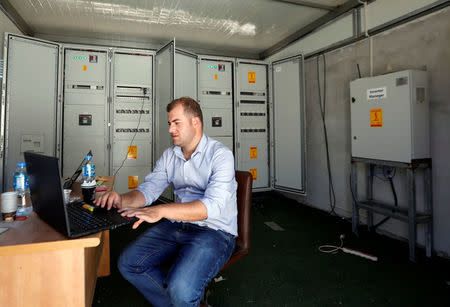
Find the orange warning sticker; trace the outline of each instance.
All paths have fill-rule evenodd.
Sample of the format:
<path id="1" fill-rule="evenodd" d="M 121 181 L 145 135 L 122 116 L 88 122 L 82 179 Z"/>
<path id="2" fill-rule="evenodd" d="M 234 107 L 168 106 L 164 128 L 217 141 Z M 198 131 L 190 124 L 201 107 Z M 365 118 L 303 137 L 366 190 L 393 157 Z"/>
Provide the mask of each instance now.
<path id="1" fill-rule="evenodd" d="M 257 159 L 258 156 L 257 147 L 250 147 L 250 159 Z"/>
<path id="2" fill-rule="evenodd" d="M 135 145 L 130 145 L 132 146 L 128 146 L 127 157 L 127 159 L 137 159 L 137 146 Z"/>
<path id="3" fill-rule="evenodd" d="M 138 176 L 128 176 L 128 189 L 134 189 L 138 187 Z"/>
<path id="4" fill-rule="evenodd" d="M 256 79 L 256 73 L 254 72 L 250 72 L 249 70 L 248 75 L 248 83 L 255 83 Z"/>
<path id="5" fill-rule="evenodd" d="M 87 65 L 83 65 L 83 71 L 87 71 Z"/>
<path id="6" fill-rule="evenodd" d="M 257 168 L 253 168 L 248 171 L 250 172 L 252 176 L 254 181 L 257 180 Z"/>
<path id="7" fill-rule="evenodd" d="M 214 76 L 215 81 L 216 80 L 218 79 L 218 75 L 216 73 Z"/>
<path id="8" fill-rule="evenodd" d="M 373 127 L 383 127 L 383 122 L 382 109 L 371 109 L 370 112 L 370 126 Z"/>

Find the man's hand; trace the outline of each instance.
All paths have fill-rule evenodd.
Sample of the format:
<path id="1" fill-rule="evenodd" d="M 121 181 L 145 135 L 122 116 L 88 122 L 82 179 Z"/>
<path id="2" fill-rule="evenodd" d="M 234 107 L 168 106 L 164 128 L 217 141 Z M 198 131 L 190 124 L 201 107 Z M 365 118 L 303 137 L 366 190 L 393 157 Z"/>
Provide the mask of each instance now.
<path id="1" fill-rule="evenodd" d="M 125 217 L 137 217 L 139 220 L 134 223 L 132 227 L 134 229 L 136 229 L 139 225 L 145 221 L 149 223 L 153 223 L 157 222 L 163 218 L 164 217 L 162 213 L 163 206 L 159 205 L 160 206 L 154 206 L 142 208 L 125 208 L 120 210 L 121 215 Z"/>
<path id="2" fill-rule="evenodd" d="M 123 208 L 122 207 L 122 196 L 117 193 L 118 192 L 112 191 L 110 191 L 103 194 L 96 200 L 93 202 L 98 206 L 99 206 L 103 208 L 106 206 L 109 211 L 112 207 L 119 209 Z"/>

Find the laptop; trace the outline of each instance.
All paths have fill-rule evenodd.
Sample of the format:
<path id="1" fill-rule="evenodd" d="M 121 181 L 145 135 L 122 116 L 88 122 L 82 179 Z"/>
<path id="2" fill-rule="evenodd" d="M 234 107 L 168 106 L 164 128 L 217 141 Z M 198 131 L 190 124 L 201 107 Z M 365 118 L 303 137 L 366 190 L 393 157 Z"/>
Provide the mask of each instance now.
<path id="1" fill-rule="evenodd" d="M 83 165 L 87 162 L 86 156 L 91 156 L 92 158 L 92 151 L 90 150 L 84 157 L 82 161 L 71 177 L 71 178 L 64 182 L 64 186 L 63 184 L 64 189 L 71 189 L 72 186 L 79 176 L 81 174 Z"/>
<path id="2" fill-rule="evenodd" d="M 58 158 L 29 152 L 24 153 L 29 181 L 33 209 L 39 216 L 43 220 L 58 231 L 70 238 L 75 238 L 106 230 L 112 229 L 135 222 L 137 218 L 123 218 L 115 207 L 110 210 L 103 208 L 97 207 L 92 211 L 83 208 L 84 202 L 75 202 L 65 205 L 64 203 L 63 188 L 61 180 L 61 175 L 59 167 Z"/>

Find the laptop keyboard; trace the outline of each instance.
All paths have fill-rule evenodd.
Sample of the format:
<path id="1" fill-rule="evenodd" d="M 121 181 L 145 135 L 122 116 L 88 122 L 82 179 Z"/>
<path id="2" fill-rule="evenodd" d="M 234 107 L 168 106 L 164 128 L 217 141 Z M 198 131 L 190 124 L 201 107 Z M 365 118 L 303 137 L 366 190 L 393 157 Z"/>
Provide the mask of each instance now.
<path id="1" fill-rule="evenodd" d="M 81 208 L 81 204 L 74 204 L 67 206 L 70 221 L 71 229 L 78 231 L 84 231 L 92 229 L 102 229 L 116 224 L 116 222 L 110 220 L 106 217 L 97 215 L 90 211 Z"/>

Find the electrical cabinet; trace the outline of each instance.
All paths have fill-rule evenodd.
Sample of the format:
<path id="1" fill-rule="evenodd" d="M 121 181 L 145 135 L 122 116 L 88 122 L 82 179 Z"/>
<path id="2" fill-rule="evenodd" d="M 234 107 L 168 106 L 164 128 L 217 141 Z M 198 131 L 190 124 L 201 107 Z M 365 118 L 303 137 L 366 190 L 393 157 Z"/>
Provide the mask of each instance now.
<path id="1" fill-rule="evenodd" d="M 228 146 L 234 152 L 236 169 L 247 170 L 253 174 L 255 191 L 276 190 L 306 194 L 304 95 L 303 60 L 301 55 L 269 63 L 261 61 L 207 56 L 201 56 L 175 48 L 175 40 L 155 52 L 143 50 L 72 45 L 64 45 L 61 53 L 59 44 L 14 35 L 10 35 L 7 52 L 10 56 L 5 64 L 6 77 L 3 85 L 6 89 L 2 111 L 2 146 L 2 176 L 13 172 L 22 152 L 29 150 L 62 157 L 63 176 L 71 176 L 85 154 L 92 149 L 97 175 L 116 175 L 115 188 L 121 194 L 137 187 L 151 171 L 155 162 L 172 143 L 168 130 L 166 105 L 175 98 L 189 96 L 199 100 L 204 116 L 204 133 Z M 167 200 L 174 200 L 170 186 L 162 196 Z M 41 60 L 36 62 L 29 57 L 28 50 L 32 50 Z M 20 115 L 33 112 L 33 121 Z M 62 104 L 58 104 L 60 96 Z"/>
<path id="2" fill-rule="evenodd" d="M 109 88 L 109 66 L 107 60 L 108 55 L 106 49 L 82 49 L 70 48 L 64 48 L 64 76 L 63 91 L 64 95 L 63 128 L 63 176 L 70 177 L 77 168 L 85 154 L 92 150 L 97 175 L 104 175 L 109 174 L 109 152 L 107 146 L 109 142 L 109 136 L 107 100 Z"/>
<path id="3" fill-rule="evenodd" d="M 268 113 L 268 65 L 262 62 L 243 60 L 238 60 L 236 64 L 236 78 L 238 103 L 236 109 L 236 134 L 237 148 L 236 153 L 237 165 L 237 169 L 242 170 L 247 170 L 252 174 L 253 180 L 253 190 L 266 189 L 270 187 L 269 172 L 269 127 L 268 122 L 269 118 Z"/>
<path id="4" fill-rule="evenodd" d="M 430 158 L 429 127 L 429 107 L 427 77 L 426 71 L 412 70 L 408 70 L 379 76 L 354 80 L 350 84 L 351 128 L 352 156 L 362 158 L 410 163 L 412 160 Z"/>
<path id="5" fill-rule="evenodd" d="M 273 185 L 274 189 L 301 194 L 306 194 L 306 143 L 305 108 L 303 60 L 303 55 L 296 56 L 276 61 L 271 64 L 273 106 L 271 114 L 271 141 L 273 145 L 272 150 L 271 163 L 271 167 L 273 171 Z"/>
<path id="6" fill-rule="evenodd" d="M 13 186 L 13 175 L 18 163 L 24 161 L 23 152 L 28 151 L 49 155 L 59 156 L 59 138 L 57 126 L 60 121 L 60 110 L 58 106 L 59 87 L 58 76 L 60 70 L 59 61 L 60 44 L 8 33 L 5 37 L 4 72 L 3 84 L 4 94 L 2 98 L 0 158 L 1 169 L 0 173 L 3 191 L 11 190 Z"/>
<path id="7" fill-rule="evenodd" d="M 207 57 L 200 57 L 199 80 L 199 102 L 201 106 L 203 114 L 203 127 L 205 134 L 221 142 L 233 151 L 233 125 L 233 74 L 234 64 L 233 60 Z"/>
<path id="8" fill-rule="evenodd" d="M 115 177 L 115 190 L 121 193 L 125 193 L 135 188 L 144 181 L 146 175 L 152 171 L 152 128 L 153 74 L 153 54 L 148 52 L 136 51 L 112 50 L 112 87 L 113 91 L 111 112 L 112 140 L 112 168 L 111 172 Z"/>

